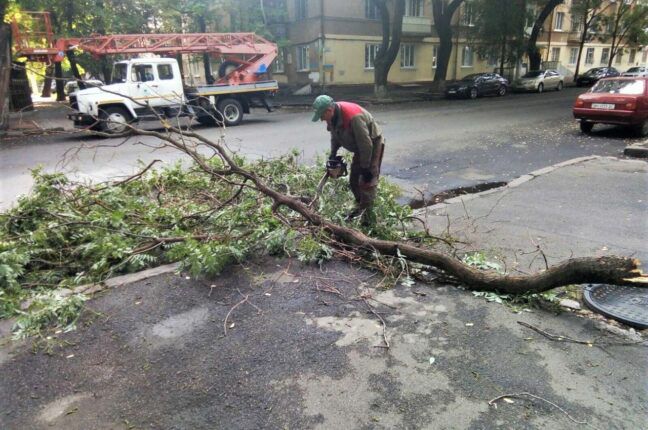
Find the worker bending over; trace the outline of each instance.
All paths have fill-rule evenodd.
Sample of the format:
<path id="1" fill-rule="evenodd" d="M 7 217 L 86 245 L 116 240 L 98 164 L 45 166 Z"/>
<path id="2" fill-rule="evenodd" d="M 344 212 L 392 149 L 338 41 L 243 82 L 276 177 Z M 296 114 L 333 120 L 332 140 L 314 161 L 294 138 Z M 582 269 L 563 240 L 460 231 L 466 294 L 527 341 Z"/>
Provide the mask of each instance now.
<path id="1" fill-rule="evenodd" d="M 351 189 L 356 201 L 356 207 L 347 215 L 347 221 L 362 215 L 363 224 L 368 225 L 374 222 L 373 206 L 376 196 L 384 147 L 384 142 L 380 128 L 370 113 L 360 106 L 354 103 L 341 101 L 336 103 L 330 96 L 320 95 L 315 100 L 313 104 L 314 115 L 312 121 L 326 121 L 328 130 L 331 134 L 331 151 L 328 160 L 335 160 L 338 151 L 341 146 L 354 154 L 352 162 L 349 181 Z"/>

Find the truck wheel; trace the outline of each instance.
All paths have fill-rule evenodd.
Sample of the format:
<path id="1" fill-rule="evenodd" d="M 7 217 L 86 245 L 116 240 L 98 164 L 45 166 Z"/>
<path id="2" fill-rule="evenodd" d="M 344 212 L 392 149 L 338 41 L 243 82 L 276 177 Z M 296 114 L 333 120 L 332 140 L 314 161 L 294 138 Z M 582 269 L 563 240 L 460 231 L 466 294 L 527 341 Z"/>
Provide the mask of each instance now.
<path id="1" fill-rule="evenodd" d="M 132 120 L 130 113 L 124 108 L 117 106 L 112 106 L 101 110 L 100 113 L 100 119 L 101 121 L 99 125 L 102 132 L 110 134 L 120 134 L 126 132 L 128 129 L 128 125 Z"/>
<path id="2" fill-rule="evenodd" d="M 231 61 L 224 61 L 219 67 L 218 72 L 218 76 L 221 78 L 225 77 L 228 74 L 235 69 L 239 67 L 239 64 L 235 62 Z"/>
<path id="3" fill-rule="evenodd" d="M 594 123 L 589 122 L 585 121 L 582 120 L 580 123 L 580 128 L 583 133 L 587 134 L 591 133 L 592 129 L 593 129 Z"/>
<path id="4" fill-rule="evenodd" d="M 239 125 L 243 118 L 243 109 L 241 104 L 238 100 L 231 98 L 221 100 L 218 104 L 218 110 L 222 116 L 224 122 L 226 126 L 234 126 Z"/>

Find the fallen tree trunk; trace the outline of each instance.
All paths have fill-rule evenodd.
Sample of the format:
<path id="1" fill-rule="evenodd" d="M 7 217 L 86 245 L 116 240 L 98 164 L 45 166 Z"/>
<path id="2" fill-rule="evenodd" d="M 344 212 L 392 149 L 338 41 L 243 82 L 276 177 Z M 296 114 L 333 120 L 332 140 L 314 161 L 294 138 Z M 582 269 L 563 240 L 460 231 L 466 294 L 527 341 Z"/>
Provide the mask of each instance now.
<path id="1" fill-rule="evenodd" d="M 542 272 L 528 275 L 502 275 L 493 271 L 486 271 L 474 268 L 447 254 L 413 245 L 409 243 L 374 239 L 357 230 L 330 222 L 300 200 L 273 189 L 255 174 L 242 168 L 236 163 L 222 144 L 214 142 L 194 132 L 187 132 L 172 128 L 167 129 L 168 133 L 163 133 L 132 128 L 135 134 L 157 137 L 189 155 L 206 173 L 219 178 L 234 175 L 247 179 L 255 189 L 274 200 L 277 206 L 285 206 L 298 213 L 312 225 L 324 229 L 344 243 L 368 251 L 375 251 L 383 255 L 402 257 L 412 262 L 434 267 L 457 279 L 471 289 L 515 294 L 536 293 L 571 284 L 586 283 L 605 283 L 621 285 L 646 286 L 648 277 L 639 270 L 640 261 L 632 258 L 615 256 L 575 258 L 569 259 Z M 222 159 L 226 167 L 222 170 L 215 170 L 195 148 L 188 145 L 189 137 L 210 148 Z"/>

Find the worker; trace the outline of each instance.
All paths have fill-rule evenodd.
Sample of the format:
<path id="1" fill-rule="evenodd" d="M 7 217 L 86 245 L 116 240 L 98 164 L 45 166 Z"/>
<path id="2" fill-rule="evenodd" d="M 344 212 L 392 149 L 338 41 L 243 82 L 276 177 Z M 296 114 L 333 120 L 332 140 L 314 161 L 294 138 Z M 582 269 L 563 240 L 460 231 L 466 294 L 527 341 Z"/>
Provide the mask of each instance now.
<path id="1" fill-rule="evenodd" d="M 319 95 L 313 103 L 314 114 L 312 118 L 312 122 L 326 121 L 328 130 L 331 135 L 331 151 L 329 155 L 329 160 L 335 160 L 340 146 L 354 153 L 349 180 L 351 190 L 355 198 L 356 204 L 352 211 L 347 215 L 347 221 L 362 215 L 362 221 L 365 226 L 375 223 L 374 205 L 384 149 L 384 142 L 380 128 L 370 113 L 360 106 L 354 103 L 341 101 L 335 102 L 329 95 Z"/>

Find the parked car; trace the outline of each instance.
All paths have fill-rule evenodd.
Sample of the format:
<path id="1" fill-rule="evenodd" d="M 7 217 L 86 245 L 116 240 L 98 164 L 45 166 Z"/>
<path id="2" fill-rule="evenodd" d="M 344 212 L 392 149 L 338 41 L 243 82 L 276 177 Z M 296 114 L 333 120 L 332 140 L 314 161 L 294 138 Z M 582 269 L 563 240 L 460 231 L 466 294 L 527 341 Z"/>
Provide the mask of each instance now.
<path id="1" fill-rule="evenodd" d="M 618 77 L 620 74 L 616 68 L 610 67 L 596 67 L 598 68 L 593 68 L 578 76 L 576 83 L 577 86 L 590 86 L 594 84 L 599 80 L 603 78 L 614 77 Z"/>
<path id="2" fill-rule="evenodd" d="M 485 95 L 493 95 L 504 96 L 508 91 L 509 81 L 496 73 L 478 73 L 468 75 L 459 81 L 447 85 L 445 92 L 446 98 L 461 97 L 465 97 L 473 99 Z"/>
<path id="3" fill-rule="evenodd" d="M 514 81 L 512 88 L 515 91 L 536 91 L 541 94 L 544 90 L 555 89 L 560 92 L 564 86 L 564 77 L 557 70 L 539 70 L 537 71 L 531 71 L 527 73 L 520 78 Z"/>
<path id="4" fill-rule="evenodd" d="M 578 97 L 573 106 L 573 115 L 580 123 L 581 132 L 590 133 L 594 125 L 598 123 L 619 125 L 631 127 L 641 136 L 648 136 L 648 77 L 642 77 L 638 78 L 626 77 L 602 79 L 587 92 Z"/>
<path id="5" fill-rule="evenodd" d="M 632 67 L 625 72 L 621 74 L 621 76 L 628 77 L 644 77 L 648 76 L 648 68 L 646 67 Z"/>

